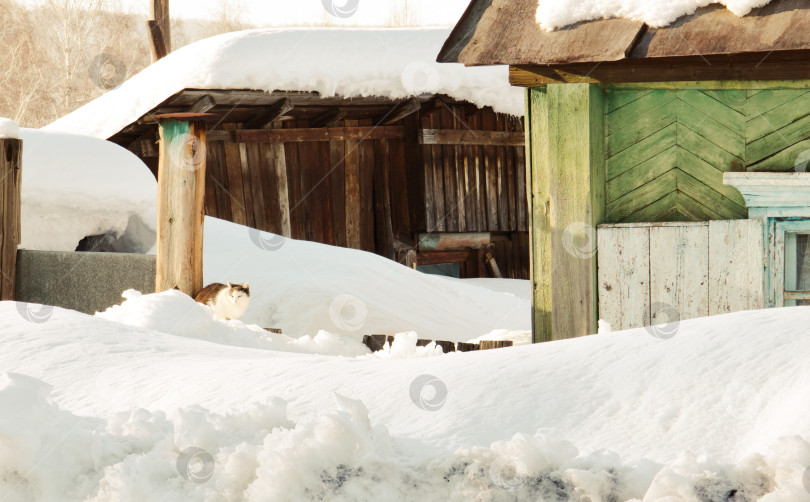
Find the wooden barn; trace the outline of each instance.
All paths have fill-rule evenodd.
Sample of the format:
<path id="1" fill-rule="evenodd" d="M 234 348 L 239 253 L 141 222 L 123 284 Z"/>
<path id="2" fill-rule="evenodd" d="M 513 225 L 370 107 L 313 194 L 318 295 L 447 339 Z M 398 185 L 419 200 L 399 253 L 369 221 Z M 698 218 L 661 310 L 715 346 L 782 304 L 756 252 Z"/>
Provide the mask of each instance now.
<path id="1" fill-rule="evenodd" d="M 52 126 L 103 137 L 126 148 L 143 160 L 157 176 L 158 162 L 159 118 L 171 116 L 206 122 L 206 214 L 284 236 L 369 251 L 428 272 L 460 277 L 529 278 L 529 258 L 523 118 L 494 110 L 504 110 L 503 95 L 511 102 L 511 110 L 522 111 L 522 95 L 507 84 L 505 67 L 493 84 L 492 73 L 439 64 L 434 59 L 449 30 L 269 30 L 235 35 L 230 53 L 212 55 L 185 48 L 168 56 L 110 93 Z M 121 107 L 121 101 L 147 102 L 113 127 L 87 125 L 109 119 L 91 111 Z M 202 86 L 188 76 L 198 66 L 230 68 L 222 79 L 229 84 Z M 153 82 L 179 80 L 180 86 L 172 91 L 143 98 L 143 89 Z M 313 89 L 314 83 L 334 79 L 336 90 L 330 96 Z M 486 102 L 471 103 L 467 93 L 485 94 L 495 85 L 499 90 Z M 293 52 L 274 59 L 264 55 L 290 47 Z M 270 73 L 261 90 L 249 87 Z M 361 51 L 369 52 L 380 61 L 364 61 Z M 363 71 L 373 84 L 363 84 Z M 357 68 L 356 76 L 342 67 Z M 230 69 L 239 66 L 244 75 Z"/>
<path id="2" fill-rule="evenodd" d="M 490 252 L 504 277 L 529 278 L 528 239 L 523 120 L 444 96 L 422 95 L 403 99 L 319 97 L 317 93 L 206 89 L 184 89 L 108 139 L 131 150 L 157 173 L 157 125 L 149 116 L 205 111 L 208 128 L 205 214 L 293 238 L 365 250 L 420 267 L 434 264 L 433 271 L 463 277 L 490 277 L 493 271 L 484 264 Z"/>
<path id="3" fill-rule="evenodd" d="M 536 0 L 474 0 L 442 49 L 439 60 L 474 65 L 510 65 L 510 83 L 526 88 L 526 115 L 533 293 L 534 340 L 543 341 L 595 333 L 598 319 L 607 320 L 615 330 L 741 310 L 807 304 L 810 297 L 810 181 L 805 169 L 810 157 L 810 55 L 810 6 L 799 0 L 776 0 L 739 18 L 720 5 L 709 5 L 660 29 L 633 20 L 613 19 L 582 22 L 549 33 L 535 23 Z"/>

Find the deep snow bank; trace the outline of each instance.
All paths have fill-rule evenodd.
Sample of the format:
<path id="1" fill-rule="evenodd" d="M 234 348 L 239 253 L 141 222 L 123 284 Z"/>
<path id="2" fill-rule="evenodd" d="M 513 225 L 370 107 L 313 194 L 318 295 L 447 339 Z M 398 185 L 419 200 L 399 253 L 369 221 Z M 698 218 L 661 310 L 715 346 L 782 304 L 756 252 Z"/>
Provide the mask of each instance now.
<path id="1" fill-rule="evenodd" d="M 810 371 L 809 309 L 803 307 L 743 313 L 684 321 L 671 339 L 659 339 L 643 329 L 511 349 L 404 360 L 351 359 L 234 347 L 173 336 L 60 309 L 28 321 L 28 305 L 5 302 L 0 303 L 0 368 L 43 380 L 53 389 L 38 381 L 13 375 L 0 380 L 0 493 L 8 500 L 131 500 L 157 498 L 165 500 L 358 500 L 628 500 L 740 500 L 797 501 L 810 497 L 801 480 L 810 461 L 810 403 L 806 398 Z"/>
<path id="2" fill-rule="evenodd" d="M 106 420 L 79 417 L 59 409 L 47 400 L 49 385 L 20 374 L 0 374 L 0 406 L 13 412 L 0 415 L 0 494 L 6 502 L 52 501 L 163 500 L 293 501 L 316 500 L 412 500 L 435 501 L 458 500 L 547 501 L 644 500 L 802 500 L 807 493 L 796 468 L 810 461 L 810 444 L 798 438 L 785 438 L 767 457 L 752 456 L 736 465 L 723 465 L 685 455 L 667 467 L 646 461 L 628 463 L 609 451 L 582 455 L 570 442 L 541 435 L 519 434 L 489 446 L 408 454 L 416 446 L 391 436 L 384 426 L 372 423 L 364 403 L 335 394 L 330 412 L 293 421 L 287 417 L 287 403 L 277 398 L 254 404 L 237 413 L 217 414 L 196 406 L 168 414 L 140 409 L 119 413 Z"/>
<path id="3" fill-rule="evenodd" d="M 20 135 L 23 142 L 22 197 L 22 248 L 55 251 L 73 251 L 85 236 L 110 234 L 110 240 L 116 240 L 116 250 L 126 252 L 147 252 L 155 243 L 155 214 L 157 183 L 150 171 L 135 155 L 116 144 L 90 137 L 28 129 L 22 129 Z"/>
<path id="4" fill-rule="evenodd" d="M 267 328 L 281 328 L 285 334 L 292 336 L 315 335 L 320 331 L 360 337 L 364 334 L 391 334 L 414 331 L 423 339 L 465 341 L 497 331 L 500 336 L 528 344 L 530 325 L 530 300 L 468 282 L 424 274 L 372 253 L 285 238 L 206 216 L 204 239 L 204 282 L 249 282 L 251 286 L 251 303 L 241 321 Z M 502 288 L 522 289 L 528 281 L 505 281 L 495 281 Z"/>

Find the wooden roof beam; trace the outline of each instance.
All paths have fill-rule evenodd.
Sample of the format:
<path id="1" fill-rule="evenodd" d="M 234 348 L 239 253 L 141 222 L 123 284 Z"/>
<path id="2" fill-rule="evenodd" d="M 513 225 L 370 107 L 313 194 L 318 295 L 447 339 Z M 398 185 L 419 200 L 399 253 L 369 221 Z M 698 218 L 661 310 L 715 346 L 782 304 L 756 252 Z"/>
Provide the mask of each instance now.
<path id="1" fill-rule="evenodd" d="M 214 98 L 209 95 L 205 95 L 198 100 L 187 109 L 187 112 L 192 113 L 203 113 L 207 112 L 216 106 Z"/>
<path id="2" fill-rule="evenodd" d="M 292 110 L 294 107 L 289 98 L 284 98 L 271 106 L 263 113 L 243 125 L 245 129 L 267 129 L 271 128 L 273 122 Z"/>
<path id="3" fill-rule="evenodd" d="M 337 109 L 328 110 L 322 113 L 317 117 L 310 121 L 310 127 L 314 128 L 321 127 L 332 127 L 336 125 L 348 115 L 348 110 L 342 107 Z"/>
<path id="4" fill-rule="evenodd" d="M 394 107 L 379 120 L 382 121 L 382 125 L 391 125 L 400 121 L 410 115 L 419 111 L 422 106 L 422 102 L 417 98 L 412 98 L 405 102 L 398 104 Z"/>

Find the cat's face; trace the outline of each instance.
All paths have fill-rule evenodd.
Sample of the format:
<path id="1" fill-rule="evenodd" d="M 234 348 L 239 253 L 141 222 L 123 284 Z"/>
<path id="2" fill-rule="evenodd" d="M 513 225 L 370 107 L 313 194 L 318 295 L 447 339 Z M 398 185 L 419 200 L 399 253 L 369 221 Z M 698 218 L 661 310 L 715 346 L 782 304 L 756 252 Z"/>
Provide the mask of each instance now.
<path id="1" fill-rule="evenodd" d="M 250 294 L 249 285 L 248 283 L 238 284 L 230 283 L 229 281 L 228 285 L 230 290 L 229 294 L 234 302 L 244 301 L 249 300 Z"/>

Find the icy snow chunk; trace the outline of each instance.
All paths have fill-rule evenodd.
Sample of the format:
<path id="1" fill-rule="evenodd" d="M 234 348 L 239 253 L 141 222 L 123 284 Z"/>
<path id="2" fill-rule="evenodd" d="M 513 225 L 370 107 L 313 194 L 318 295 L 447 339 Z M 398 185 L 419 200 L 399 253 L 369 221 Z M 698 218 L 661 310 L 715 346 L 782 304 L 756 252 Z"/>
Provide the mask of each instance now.
<path id="1" fill-rule="evenodd" d="M 16 122 L 10 119 L 0 117 L 0 138 L 15 139 L 19 138 L 19 127 Z"/>
<path id="2" fill-rule="evenodd" d="M 550 31 L 583 21 L 614 18 L 622 18 L 640 21 L 654 27 L 667 26 L 682 16 L 693 14 L 695 10 L 713 3 L 722 4 L 737 16 L 744 16 L 754 9 L 768 4 L 771 0 L 538 0 L 538 7 L 536 13 L 536 21 L 543 28 Z"/>

